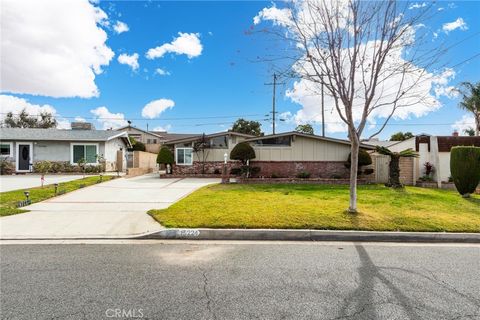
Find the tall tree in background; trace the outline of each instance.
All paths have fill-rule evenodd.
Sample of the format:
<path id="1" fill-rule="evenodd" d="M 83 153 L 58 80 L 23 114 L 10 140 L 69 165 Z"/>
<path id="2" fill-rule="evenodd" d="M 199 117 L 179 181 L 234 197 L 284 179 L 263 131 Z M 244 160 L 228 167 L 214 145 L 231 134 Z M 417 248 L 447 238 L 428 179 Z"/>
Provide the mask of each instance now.
<path id="1" fill-rule="evenodd" d="M 278 59 L 269 61 L 283 61 L 292 66 L 289 71 L 292 76 L 308 84 L 310 95 L 319 95 L 322 87 L 347 131 L 351 146 L 350 189 L 350 200 L 348 212 L 357 213 L 357 182 L 360 139 L 369 119 L 373 122 L 373 117 L 384 119 L 376 125 L 378 129 L 370 138 L 379 134 L 395 113 L 401 108 L 419 104 L 435 106 L 439 103 L 430 93 L 432 79 L 438 75 L 427 72 L 438 59 L 439 53 L 431 49 L 431 38 L 426 39 L 428 33 L 423 26 L 428 25 L 428 13 L 432 8 L 432 4 L 413 10 L 409 10 L 410 3 L 406 1 L 368 1 L 352 0 L 348 1 L 306 0 L 294 2 L 288 7 L 281 10 L 275 7 L 277 16 L 260 13 L 254 20 L 254 24 L 261 20 L 273 20 L 273 28 L 264 32 L 281 39 L 286 46 L 285 50 L 279 51 L 282 56 Z"/>
<path id="2" fill-rule="evenodd" d="M 261 126 L 260 122 L 256 121 L 251 121 L 241 118 L 237 120 L 236 120 L 232 127 L 231 131 L 256 136 L 262 136 L 263 134 L 261 130 Z"/>
<path id="3" fill-rule="evenodd" d="M 391 136 L 390 141 L 403 141 L 411 138 L 415 136 L 410 132 L 404 132 L 406 133 L 401 132 L 397 132 Z"/>
<path id="4" fill-rule="evenodd" d="M 462 100 L 459 104 L 460 108 L 461 108 L 473 114 L 475 122 L 475 135 L 480 137 L 480 82 L 474 84 L 470 82 L 461 82 L 462 89 L 458 89 L 462 96 Z"/>
<path id="5" fill-rule="evenodd" d="M 57 127 L 57 121 L 51 113 L 47 112 L 42 112 L 37 116 L 32 116 L 27 113 L 24 108 L 19 115 L 15 116 L 12 112 L 8 112 L 4 120 L 3 121 L 2 126 L 9 128 L 44 128 L 44 129 Z"/>
<path id="6" fill-rule="evenodd" d="M 298 125 L 295 130 L 295 131 L 307 134 L 311 134 L 312 135 L 314 134 L 314 130 L 312 126 L 313 125 L 308 124 L 304 124 L 302 125 Z"/>

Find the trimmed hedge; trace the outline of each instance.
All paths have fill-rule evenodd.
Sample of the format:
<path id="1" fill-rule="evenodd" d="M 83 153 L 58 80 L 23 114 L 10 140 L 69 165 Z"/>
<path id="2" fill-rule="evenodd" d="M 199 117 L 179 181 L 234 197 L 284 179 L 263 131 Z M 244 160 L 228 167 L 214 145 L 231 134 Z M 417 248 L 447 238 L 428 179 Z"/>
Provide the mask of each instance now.
<path id="1" fill-rule="evenodd" d="M 157 160 L 156 160 L 158 164 L 173 164 L 174 162 L 174 156 L 172 152 L 168 147 L 164 146 L 162 146 L 157 156 Z"/>
<path id="2" fill-rule="evenodd" d="M 473 147 L 459 146 L 451 148 L 450 168 L 453 181 L 459 193 L 463 196 L 467 196 L 475 191 L 476 188 L 480 182 L 480 147 Z"/>
<path id="3" fill-rule="evenodd" d="M 358 166 L 359 168 L 363 166 L 371 165 L 372 163 L 372 159 L 370 155 L 367 151 L 363 149 L 359 149 L 358 160 Z M 346 167 L 350 168 L 351 162 L 351 152 L 348 156 Z"/>
<path id="4" fill-rule="evenodd" d="M 251 145 L 249 143 L 245 142 L 240 142 L 242 143 L 237 144 L 232 150 L 230 154 L 230 158 L 234 160 L 239 160 L 244 164 L 246 164 L 247 160 L 250 160 L 255 158 L 256 157 L 255 152 Z"/>

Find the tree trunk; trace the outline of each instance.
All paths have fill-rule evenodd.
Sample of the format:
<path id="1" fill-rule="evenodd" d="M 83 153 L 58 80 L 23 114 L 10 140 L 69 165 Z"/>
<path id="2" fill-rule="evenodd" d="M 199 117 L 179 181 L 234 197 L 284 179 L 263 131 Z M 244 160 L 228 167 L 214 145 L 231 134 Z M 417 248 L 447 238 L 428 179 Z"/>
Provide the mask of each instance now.
<path id="1" fill-rule="evenodd" d="M 350 202 L 348 210 L 349 213 L 357 213 L 357 185 L 358 165 L 359 143 L 358 138 L 354 137 L 351 140 L 351 155 L 350 178 Z"/>
<path id="2" fill-rule="evenodd" d="M 475 116 L 475 126 L 476 126 L 475 130 L 475 134 L 476 136 L 480 136 L 480 111 L 479 111 L 474 114 Z"/>

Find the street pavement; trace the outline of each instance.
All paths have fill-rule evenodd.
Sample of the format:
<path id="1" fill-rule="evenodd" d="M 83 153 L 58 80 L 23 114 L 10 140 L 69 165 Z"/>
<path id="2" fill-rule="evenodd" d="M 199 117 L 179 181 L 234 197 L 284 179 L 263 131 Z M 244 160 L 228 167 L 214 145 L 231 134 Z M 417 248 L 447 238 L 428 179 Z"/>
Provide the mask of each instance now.
<path id="1" fill-rule="evenodd" d="M 330 242 L 268 242 L 158 241 L 150 240 L 104 241 L 30 243 L 26 242 L 3 242 L 1 246 L 1 319 L 279 319 L 473 319 L 480 319 L 480 246 L 475 244 L 406 244 Z"/>
<path id="2" fill-rule="evenodd" d="M 122 178 L 113 180 L 81 189 L 25 207 L 31 212 L 3 217 L 0 221 L 0 238 L 5 239 L 48 238 L 83 238 L 114 237 L 127 237 L 161 230 L 163 228 L 146 213 L 148 210 L 165 208 L 203 186 L 221 181 L 217 179 L 160 179 L 158 174 L 151 174 L 128 179 Z"/>

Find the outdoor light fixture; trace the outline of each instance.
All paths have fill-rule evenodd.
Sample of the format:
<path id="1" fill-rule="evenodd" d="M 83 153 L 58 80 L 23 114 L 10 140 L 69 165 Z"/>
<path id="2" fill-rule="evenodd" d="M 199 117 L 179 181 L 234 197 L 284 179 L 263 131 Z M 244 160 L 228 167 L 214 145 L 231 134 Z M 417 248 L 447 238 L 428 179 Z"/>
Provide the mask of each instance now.
<path id="1" fill-rule="evenodd" d="M 224 155 L 224 162 L 226 165 L 227 161 L 228 155 L 226 152 Z"/>
<path id="2" fill-rule="evenodd" d="M 24 195 L 25 195 L 27 202 L 29 199 L 30 193 L 27 189 L 25 192 L 24 190 Z"/>
<path id="3" fill-rule="evenodd" d="M 54 183 L 55 194 L 56 196 L 58 192 L 58 188 L 59 184 L 58 183 Z"/>
<path id="4" fill-rule="evenodd" d="M 100 173 L 100 182 L 104 181 L 103 180 L 103 175 L 104 174 Z"/>

